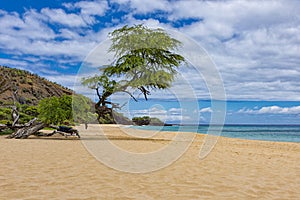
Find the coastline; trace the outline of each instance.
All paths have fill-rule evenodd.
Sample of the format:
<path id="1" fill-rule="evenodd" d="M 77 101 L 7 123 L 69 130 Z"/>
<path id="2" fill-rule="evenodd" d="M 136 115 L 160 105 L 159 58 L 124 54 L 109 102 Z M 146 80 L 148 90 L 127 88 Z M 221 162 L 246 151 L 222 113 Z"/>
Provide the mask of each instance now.
<path id="1" fill-rule="evenodd" d="M 199 151 L 203 142 L 205 135 L 196 133 L 193 142 L 184 155 L 169 166 L 160 170 L 148 173 L 132 174 L 114 170 L 98 161 L 86 150 L 80 140 L 58 136 L 47 138 L 37 138 L 33 136 L 25 140 L 10 140 L 0 136 L 0 147 L 2 154 L 0 158 L 0 199 L 130 199 L 238 199 L 251 199 L 255 198 L 270 199 L 297 199 L 300 195 L 300 182 L 298 178 L 300 174 L 300 143 L 259 141 L 220 137 L 212 152 L 203 160 L 199 160 Z M 122 133 L 122 126 L 116 125 L 106 125 L 100 127 L 106 134 L 108 139 L 116 145 L 129 151 L 144 153 L 162 148 L 172 140 L 174 133 L 158 132 L 150 138 L 136 139 L 132 136 Z M 96 125 L 90 125 L 86 132 L 82 127 L 83 138 L 92 137 L 98 134 L 95 130 L 100 128 Z M 147 132 L 134 129 L 135 134 L 147 134 Z"/>

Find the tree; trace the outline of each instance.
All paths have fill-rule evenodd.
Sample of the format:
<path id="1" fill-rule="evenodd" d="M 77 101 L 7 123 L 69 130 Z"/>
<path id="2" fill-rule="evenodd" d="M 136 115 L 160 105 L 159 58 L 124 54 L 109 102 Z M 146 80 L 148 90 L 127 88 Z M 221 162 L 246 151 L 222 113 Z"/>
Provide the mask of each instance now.
<path id="1" fill-rule="evenodd" d="M 109 50 L 110 52 L 114 52 L 114 61 L 110 64 L 101 68 L 100 69 L 100 75 L 96 75 L 92 77 L 84 78 L 82 84 L 96 90 L 99 100 L 95 105 L 95 110 L 98 115 L 98 121 L 103 121 L 109 123 L 115 123 L 113 116 L 113 109 L 119 107 L 119 105 L 109 101 L 108 98 L 113 94 L 119 92 L 124 92 L 131 96 L 137 102 L 137 98 L 130 92 L 133 89 L 138 89 L 147 101 L 151 89 L 165 89 L 170 87 L 176 75 L 176 69 L 185 59 L 180 55 L 175 53 L 178 47 L 181 43 L 177 40 L 171 37 L 162 29 L 151 29 L 142 25 L 136 25 L 131 27 L 125 26 L 110 33 L 109 36 L 112 40 L 112 44 Z"/>
<path id="2" fill-rule="evenodd" d="M 77 123 L 86 123 L 84 124 L 90 123 L 94 123 L 96 122 L 96 118 L 95 114 L 91 108 L 93 103 L 89 98 L 82 95 L 73 95 L 73 100 L 72 104 L 73 114 L 74 121 Z"/>
<path id="3" fill-rule="evenodd" d="M 72 108 L 72 96 L 64 95 L 61 97 L 56 97 L 46 98 L 40 101 L 38 105 L 38 109 L 39 115 L 38 117 L 43 123 L 48 124 L 53 124 L 57 125 L 62 124 L 66 121 L 72 122 L 73 121 Z"/>

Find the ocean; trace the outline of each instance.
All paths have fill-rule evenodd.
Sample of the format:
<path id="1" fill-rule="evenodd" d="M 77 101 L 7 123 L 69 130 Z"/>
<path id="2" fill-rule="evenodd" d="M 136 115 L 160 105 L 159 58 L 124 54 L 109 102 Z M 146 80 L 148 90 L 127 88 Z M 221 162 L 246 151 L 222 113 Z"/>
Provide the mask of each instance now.
<path id="1" fill-rule="evenodd" d="M 215 125 L 204 125 L 194 126 L 186 125 L 182 126 L 175 125 L 171 126 L 133 126 L 133 128 L 141 129 L 146 130 L 174 131 L 189 132 L 195 132 L 207 134 L 210 129 L 210 134 L 214 134 L 214 129 L 216 133 L 222 128 L 222 131 L 220 136 L 232 138 L 237 138 L 253 140 L 275 141 L 280 142 L 300 142 L 300 125 L 224 125 L 223 128 L 219 126 Z"/>

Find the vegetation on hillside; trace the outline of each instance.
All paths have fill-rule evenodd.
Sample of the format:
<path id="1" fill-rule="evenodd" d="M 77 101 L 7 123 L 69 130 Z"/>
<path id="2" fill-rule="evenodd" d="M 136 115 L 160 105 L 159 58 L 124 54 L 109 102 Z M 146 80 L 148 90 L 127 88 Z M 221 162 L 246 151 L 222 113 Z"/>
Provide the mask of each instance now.
<path id="1" fill-rule="evenodd" d="M 55 96 L 59 97 L 65 95 L 72 95 L 73 91 L 56 83 L 49 81 L 44 78 L 37 75 L 24 70 L 16 69 L 3 66 L 0 66 L 0 75 L 1 79 L 0 84 L 0 105 L 9 105 L 13 104 L 12 93 L 17 90 L 18 94 L 18 98 L 17 100 L 19 104 L 37 105 L 39 101 L 45 98 Z"/>
<path id="2" fill-rule="evenodd" d="M 38 116 L 38 114 L 37 107 L 26 104 L 19 104 L 18 102 L 17 106 L 17 110 L 18 110 L 20 114 L 20 118 L 19 123 L 23 123 L 22 124 L 27 122 Z M 12 124 L 12 118 L 11 113 L 12 115 L 12 110 L 10 105 L 5 105 L 7 106 L 0 106 L 0 124 Z"/>

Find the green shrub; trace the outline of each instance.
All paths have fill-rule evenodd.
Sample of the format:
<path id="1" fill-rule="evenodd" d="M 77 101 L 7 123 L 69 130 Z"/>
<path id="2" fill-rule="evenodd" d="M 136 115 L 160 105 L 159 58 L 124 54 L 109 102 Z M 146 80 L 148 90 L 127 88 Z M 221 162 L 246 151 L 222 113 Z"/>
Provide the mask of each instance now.
<path id="1" fill-rule="evenodd" d="M 13 130 L 9 129 L 5 129 L 1 131 L 0 130 L 0 135 L 9 135 L 14 132 Z"/>
<path id="2" fill-rule="evenodd" d="M 104 116 L 99 119 L 99 123 L 102 124 L 114 124 L 114 119 L 109 115 L 111 114 L 105 114 Z"/>
<path id="3" fill-rule="evenodd" d="M 0 120 L 0 124 L 12 124 L 12 121 L 10 120 Z"/>
<path id="4" fill-rule="evenodd" d="M 33 85 L 33 83 L 32 79 L 27 79 L 27 83 L 30 85 Z"/>
<path id="5" fill-rule="evenodd" d="M 68 120 L 69 122 L 73 121 L 72 108 L 72 97 L 70 96 L 65 95 L 61 97 L 54 97 L 46 98 L 40 101 L 38 105 L 39 119 L 45 123 L 48 124 L 55 124 L 59 125 L 64 123 L 64 121 Z"/>
<path id="6" fill-rule="evenodd" d="M 0 107 L 0 120 L 11 120 L 11 108 L 6 107 L 2 107 L 1 109 Z"/>

